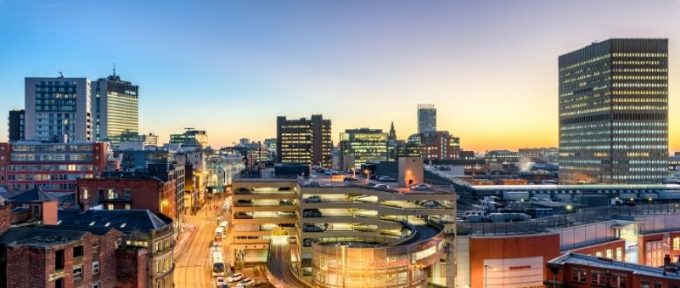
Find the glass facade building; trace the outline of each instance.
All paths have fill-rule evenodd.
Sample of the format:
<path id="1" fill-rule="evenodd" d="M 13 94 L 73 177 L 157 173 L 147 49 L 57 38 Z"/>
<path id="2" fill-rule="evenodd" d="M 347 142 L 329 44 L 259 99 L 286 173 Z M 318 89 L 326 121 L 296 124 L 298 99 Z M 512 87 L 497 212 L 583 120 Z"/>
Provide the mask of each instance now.
<path id="1" fill-rule="evenodd" d="M 668 151 L 668 39 L 611 39 L 597 43 L 559 57 L 559 175 L 561 184 L 590 183 L 659 183 L 666 177 Z"/>
<path id="2" fill-rule="evenodd" d="M 94 123 L 94 137 L 98 140 L 108 140 L 117 145 L 125 135 L 138 134 L 139 130 L 138 93 L 138 86 L 134 85 L 130 82 L 121 80 L 120 76 L 114 75 L 100 79 L 93 84 L 93 89 L 94 101 L 93 105 Z"/>
<path id="3" fill-rule="evenodd" d="M 418 133 L 432 132 L 436 131 L 436 109 L 433 104 L 418 104 Z"/>
<path id="4" fill-rule="evenodd" d="M 388 161 L 388 134 L 379 129 L 374 129 L 362 128 L 360 129 L 348 129 L 343 133 L 340 134 L 340 162 L 343 170 L 352 169 L 352 168 L 359 169 L 363 163 L 378 161 Z"/>
<path id="5" fill-rule="evenodd" d="M 60 77 L 56 78 L 25 78 L 25 140 L 36 140 L 53 142 L 76 141 L 91 141 L 92 137 L 90 80 L 83 78 L 69 78 Z"/>

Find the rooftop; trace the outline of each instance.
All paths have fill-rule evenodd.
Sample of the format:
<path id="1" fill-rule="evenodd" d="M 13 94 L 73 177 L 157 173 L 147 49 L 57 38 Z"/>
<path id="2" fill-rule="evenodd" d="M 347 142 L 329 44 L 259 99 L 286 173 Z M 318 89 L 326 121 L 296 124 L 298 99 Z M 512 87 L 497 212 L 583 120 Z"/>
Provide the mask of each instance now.
<path id="1" fill-rule="evenodd" d="M 561 265 L 568 264 L 583 265 L 591 267 L 623 271 L 631 272 L 635 274 L 655 277 L 680 280 L 680 272 L 676 271 L 668 271 L 663 268 L 658 268 L 642 265 L 619 261 L 598 257 L 569 252 L 550 261 L 549 260 L 549 265 Z"/>
<path id="2" fill-rule="evenodd" d="M 24 245 L 40 247 L 47 247 L 53 245 L 73 242 L 81 239 L 88 231 L 65 229 L 53 229 L 41 227 L 22 227 L 20 228 L 11 228 L 0 236 L 0 243 L 7 245 Z"/>
<path id="3" fill-rule="evenodd" d="M 59 210 L 58 215 L 58 225 L 63 226 L 72 226 L 114 228 L 126 234 L 136 231 L 147 232 L 153 230 L 157 230 L 165 228 L 172 223 L 170 219 L 162 219 L 148 210 L 142 210 L 136 209 L 134 210 L 88 210 L 84 212 L 77 210 Z"/>

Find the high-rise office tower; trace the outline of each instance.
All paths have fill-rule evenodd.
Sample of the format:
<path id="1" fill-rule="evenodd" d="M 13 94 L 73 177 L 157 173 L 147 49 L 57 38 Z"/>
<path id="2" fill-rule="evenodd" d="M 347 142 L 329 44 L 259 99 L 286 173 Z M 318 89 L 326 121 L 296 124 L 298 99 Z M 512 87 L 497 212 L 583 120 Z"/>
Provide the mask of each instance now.
<path id="1" fill-rule="evenodd" d="M 62 76 L 57 78 L 47 77 L 29 77 L 25 79 L 25 139 L 55 142 L 74 141 L 93 141 L 92 135 L 91 108 L 91 82 L 85 78 L 66 78 Z"/>
<path id="2" fill-rule="evenodd" d="M 121 80 L 120 76 L 116 74 L 114 69 L 114 73 L 106 78 L 102 78 L 94 82 L 92 86 L 93 104 L 92 104 L 94 126 L 93 133 L 96 140 L 108 140 L 117 145 L 125 135 L 133 135 L 138 134 L 139 129 L 138 96 L 138 86 L 127 81 Z"/>
<path id="3" fill-rule="evenodd" d="M 418 133 L 432 132 L 436 132 L 436 109 L 433 104 L 418 104 Z"/>
<path id="4" fill-rule="evenodd" d="M 324 167 L 330 167 L 332 159 L 331 156 L 332 143 L 331 138 L 331 121 L 327 119 L 323 119 L 323 115 L 312 115 L 311 119 L 299 118 L 301 119 L 288 119 L 284 116 L 277 117 L 277 161 L 283 163 L 296 163 L 318 165 Z"/>
<path id="5" fill-rule="evenodd" d="M 361 128 L 359 129 L 348 129 L 343 133 L 340 134 L 340 164 L 343 170 L 351 169 L 353 168 L 357 169 L 361 168 L 361 164 L 369 162 L 388 161 L 388 134 L 383 132 L 382 129 L 377 129 Z"/>
<path id="6" fill-rule="evenodd" d="M 19 141 L 25 139 L 24 125 L 25 117 L 25 110 L 10 110 L 8 120 L 8 141 Z"/>
<path id="7" fill-rule="evenodd" d="M 668 148 L 668 39 L 611 39 L 603 42 L 596 43 L 559 57 L 559 171 L 560 183 L 659 183 L 666 177 Z"/>

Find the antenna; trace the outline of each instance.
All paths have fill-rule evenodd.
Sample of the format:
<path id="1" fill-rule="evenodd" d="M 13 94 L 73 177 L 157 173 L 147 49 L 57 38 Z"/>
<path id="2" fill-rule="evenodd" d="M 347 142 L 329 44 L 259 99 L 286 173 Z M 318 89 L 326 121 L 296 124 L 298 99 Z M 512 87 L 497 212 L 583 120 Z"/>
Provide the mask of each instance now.
<path id="1" fill-rule="evenodd" d="M 116 65 L 117 64 L 113 63 L 113 76 L 116 76 Z"/>
<path id="2" fill-rule="evenodd" d="M 59 74 L 59 78 L 64 78 L 63 74 L 60 70 Z"/>

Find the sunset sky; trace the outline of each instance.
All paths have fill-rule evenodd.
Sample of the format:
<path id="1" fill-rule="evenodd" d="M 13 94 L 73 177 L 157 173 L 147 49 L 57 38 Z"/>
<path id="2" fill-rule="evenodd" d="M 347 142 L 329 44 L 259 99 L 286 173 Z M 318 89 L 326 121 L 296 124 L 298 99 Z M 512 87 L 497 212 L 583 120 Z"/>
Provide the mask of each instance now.
<path id="1" fill-rule="evenodd" d="M 670 151 L 680 151 L 680 83 L 680 0 L 630 1 L 276 1 L 67 1 L 0 0 L 0 141 L 7 141 L 7 110 L 24 106 L 24 76 L 57 76 L 98 78 L 110 75 L 113 62 L 122 78 L 140 85 L 140 132 L 154 132 L 166 141 L 169 134 L 190 127 L 207 130 L 212 146 L 230 145 L 243 137 L 259 140 L 275 136 L 276 116 L 303 117 L 319 113 L 332 120 L 334 139 L 345 129 L 364 127 L 388 129 L 393 120 L 399 138 L 405 138 L 416 131 L 416 107 L 418 103 L 434 103 L 438 110 L 438 128 L 460 136 L 462 148 L 475 151 L 557 145 L 557 59 L 559 55 L 605 39 L 619 37 L 669 38 L 670 48 Z"/>

